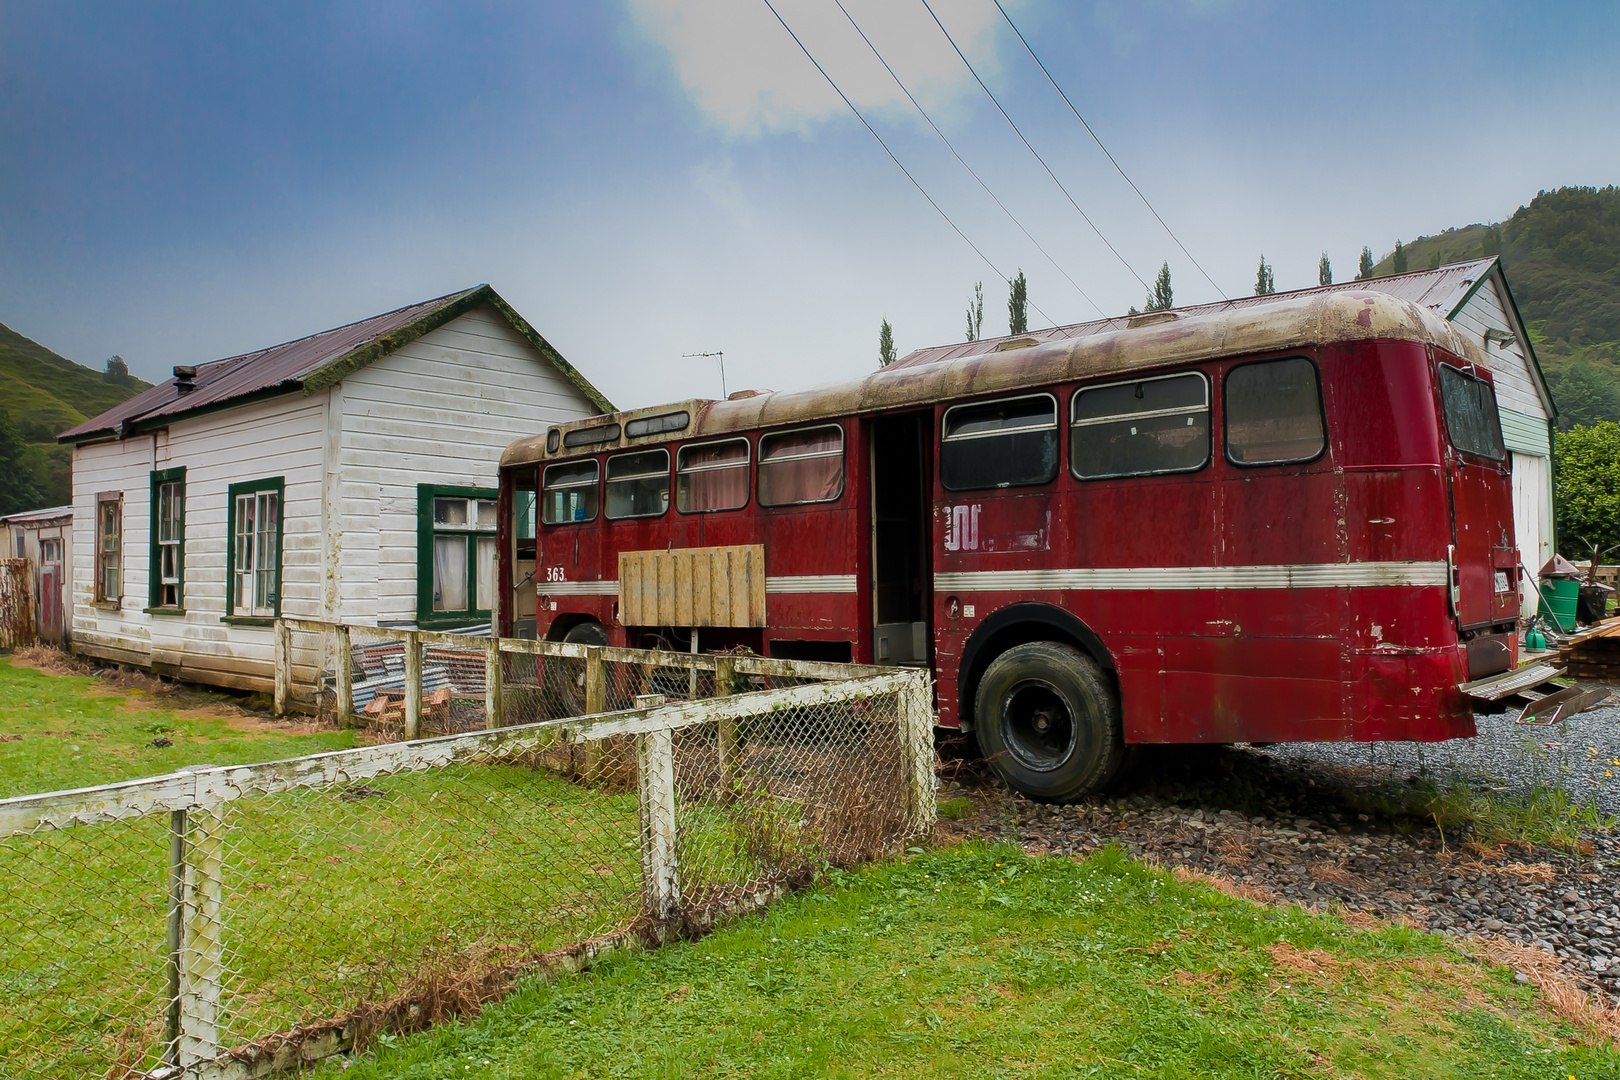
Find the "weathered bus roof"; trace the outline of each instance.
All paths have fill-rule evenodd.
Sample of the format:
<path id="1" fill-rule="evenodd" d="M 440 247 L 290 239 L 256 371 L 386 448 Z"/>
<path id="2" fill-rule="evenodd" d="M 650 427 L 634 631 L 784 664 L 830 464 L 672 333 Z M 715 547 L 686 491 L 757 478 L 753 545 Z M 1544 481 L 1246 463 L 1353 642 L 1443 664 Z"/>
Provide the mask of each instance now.
<path id="1" fill-rule="evenodd" d="M 630 447 L 935 403 L 1202 360 L 1361 340 L 1399 340 L 1434 345 L 1486 367 L 1478 348 L 1435 312 L 1384 292 L 1349 290 L 1313 293 L 1209 313 L 1155 312 L 1133 317 L 1120 329 L 1079 338 L 1042 342 L 1026 338 L 1003 341 L 995 351 L 929 363 L 885 367 L 861 378 L 798 391 L 766 393 L 727 401 L 696 399 L 609 414 L 560 424 L 561 432 L 619 422 L 622 431 L 617 440 L 546 453 L 547 430 L 512 443 L 502 455 L 503 467 Z M 692 414 L 691 424 L 685 429 L 631 440 L 621 434 L 626 421 L 685 409 Z"/>

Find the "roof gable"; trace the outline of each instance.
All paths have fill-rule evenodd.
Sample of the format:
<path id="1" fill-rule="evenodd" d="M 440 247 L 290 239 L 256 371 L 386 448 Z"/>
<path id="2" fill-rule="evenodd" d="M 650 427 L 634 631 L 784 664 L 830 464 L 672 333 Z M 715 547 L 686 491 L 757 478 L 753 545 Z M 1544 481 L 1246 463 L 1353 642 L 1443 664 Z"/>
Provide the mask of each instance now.
<path id="1" fill-rule="evenodd" d="M 182 393 L 174 377 L 58 435 L 58 441 L 76 443 L 158 429 L 186 416 L 296 391 L 310 394 L 326 388 L 465 313 L 486 304 L 493 308 L 548 362 L 552 364 L 601 412 L 613 412 L 613 405 L 486 283 L 265 349 L 198 365 L 189 391 Z"/>

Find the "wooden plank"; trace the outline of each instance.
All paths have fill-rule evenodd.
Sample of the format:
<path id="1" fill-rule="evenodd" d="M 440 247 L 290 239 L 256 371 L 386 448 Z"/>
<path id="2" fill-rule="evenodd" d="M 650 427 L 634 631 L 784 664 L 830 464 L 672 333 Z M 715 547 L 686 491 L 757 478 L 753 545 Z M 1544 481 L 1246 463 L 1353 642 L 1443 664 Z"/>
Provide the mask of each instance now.
<path id="1" fill-rule="evenodd" d="M 619 605 L 619 618 L 622 625 L 642 625 L 639 620 L 640 603 L 639 597 L 632 588 L 627 588 L 626 582 L 634 582 L 635 576 L 632 567 L 635 555 L 633 552 L 620 552 L 618 559 Z"/>
<path id="2" fill-rule="evenodd" d="M 749 626 L 763 628 L 766 624 L 766 579 L 764 549 L 762 545 L 751 545 L 747 550 L 747 558 L 749 566 Z"/>
<path id="3" fill-rule="evenodd" d="M 732 552 L 728 549 L 723 549 L 718 555 L 710 560 L 711 586 L 711 602 L 712 606 L 710 626 L 727 627 L 731 626 L 731 608 L 733 597 L 731 567 L 731 558 Z"/>
<path id="4" fill-rule="evenodd" d="M 353 664 L 351 635 L 348 626 L 338 626 L 336 630 L 335 684 L 337 720 L 341 727 L 350 727 L 353 721 Z"/>
<path id="5" fill-rule="evenodd" d="M 279 620 L 274 625 L 274 664 L 275 668 L 274 713 L 278 716 L 285 715 L 292 682 L 291 664 L 290 629 L 285 621 Z"/>
<path id="6" fill-rule="evenodd" d="M 672 564 L 673 604 L 671 625 L 689 627 L 702 624 L 695 619 L 693 596 L 693 580 L 696 566 L 704 560 L 695 548 L 669 552 L 669 557 Z"/>
<path id="7" fill-rule="evenodd" d="M 654 552 L 657 586 L 656 611 L 652 625 L 676 625 L 674 587 L 674 558 L 672 552 Z"/>
<path id="8" fill-rule="evenodd" d="M 405 696 L 405 736 L 408 741 L 420 737 L 422 705 L 422 650 L 415 634 L 408 632 L 405 641 L 404 668 Z"/>
<path id="9" fill-rule="evenodd" d="M 486 640 L 485 663 L 485 729 L 497 729 L 504 726 L 503 667 L 497 638 L 493 637 Z"/>
<path id="10" fill-rule="evenodd" d="M 691 572 L 692 592 L 693 626 L 710 627 L 716 625 L 713 620 L 713 559 L 694 559 Z"/>

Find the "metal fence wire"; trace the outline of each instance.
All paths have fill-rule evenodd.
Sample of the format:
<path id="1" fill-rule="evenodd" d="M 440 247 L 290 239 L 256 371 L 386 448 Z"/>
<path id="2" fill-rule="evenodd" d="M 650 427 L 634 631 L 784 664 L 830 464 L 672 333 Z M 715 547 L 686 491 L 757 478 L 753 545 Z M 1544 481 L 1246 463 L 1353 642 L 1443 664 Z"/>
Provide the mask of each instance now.
<path id="1" fill-rule="evenodd" d="M 782 661 L 756 661 L 777 674 L 739 674 L 723 659 L 702 674 L 699 699 L 672 702 L 655 693 L 663 660 L 572 646 L 566 657 L 503 649 L 474 639 L 452 654 L 444 643 L 422 648 L 420 729 L 430 730 L 432 648 L 446 648 L 447 734 L 252 766 L 192 769 L 154 779 L 0 801 L 0 890 L 9 917 L 0 926 L 0 1072 L 9 1077 L 248 1077 L 364 1045 L 376 1032 L 416 1030 L 448 1015 L 466 1015 L 530 974 L 577 969 L 602 951 L 702 932 L 721 918 L 759 906 L 832 866 L 849 867 L 892 852 L 932 824 L 932 720 L 927 672 L 848 668 L 844 680 L 827 664 L 796 677 Z M 354 630 L 354 659 L 353 712 L 365 716 L 365 681 L 388 693 L 390 637 Z M 492 654 L 502 663 L 497 715 L 531 722 L 488 727 L 482 665 Z M 638 702 L 640 706 L 579 716 L 587 704 Z"/>

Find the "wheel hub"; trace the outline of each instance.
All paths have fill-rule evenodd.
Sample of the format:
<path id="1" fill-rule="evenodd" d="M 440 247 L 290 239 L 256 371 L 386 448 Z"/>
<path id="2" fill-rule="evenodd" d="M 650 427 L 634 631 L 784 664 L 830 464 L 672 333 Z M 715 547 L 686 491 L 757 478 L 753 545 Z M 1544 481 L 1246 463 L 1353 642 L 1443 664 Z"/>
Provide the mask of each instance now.
<path id="1" fill-rule="evenodd" d="M 1012 757 L 1024 768 L 1042 772 L 1055 770 L 1067 762 L 1075 750 L 1077 729 L 1069 702 L 1052 684 L 1039 680 L 1028 680 L 1014 685 L 1004 698 L 1001 719 L 1003 741 Z"/>

